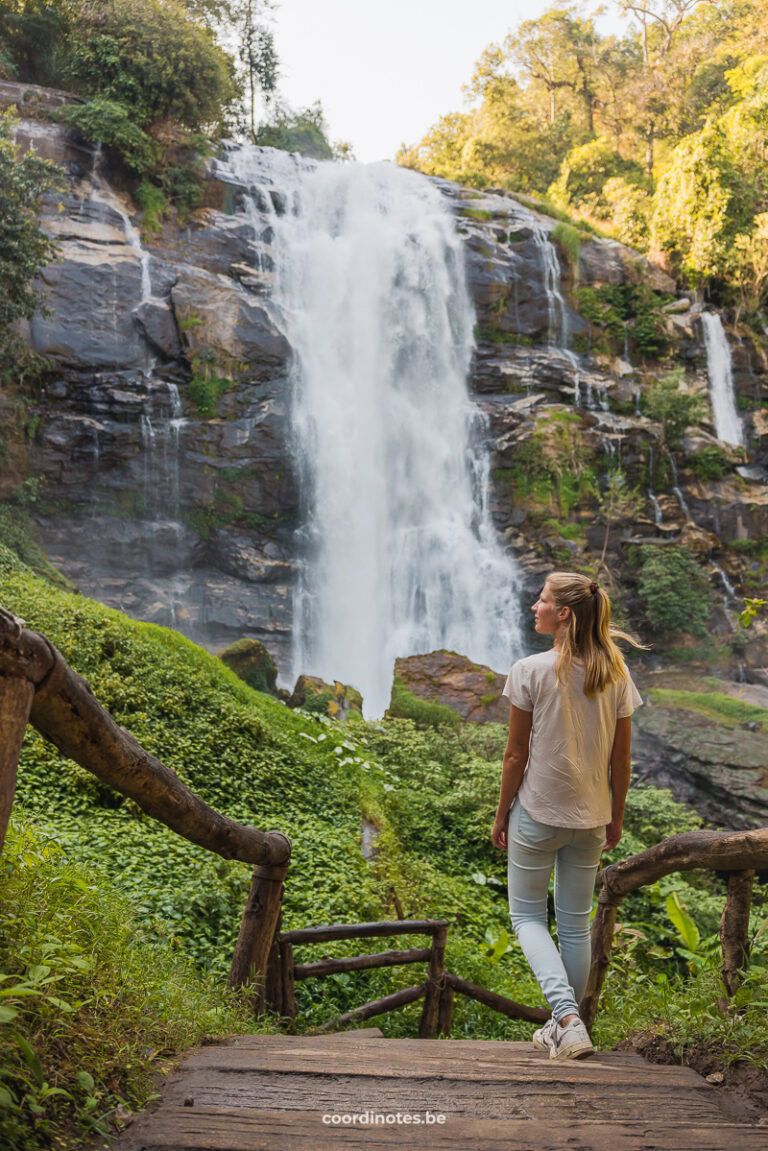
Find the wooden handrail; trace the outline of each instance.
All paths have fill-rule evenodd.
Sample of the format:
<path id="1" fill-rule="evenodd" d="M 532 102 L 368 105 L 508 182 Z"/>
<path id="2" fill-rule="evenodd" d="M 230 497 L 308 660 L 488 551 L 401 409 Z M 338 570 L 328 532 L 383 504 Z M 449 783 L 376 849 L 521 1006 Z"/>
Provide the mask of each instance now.
<path id="1" fill-rule="evenodd" d="M 727 894 L 720 929 L 723 956 L 722 976 L 727 995 L 733 995 L 739 984 L 739 973 L 748 953 L 748 924 L 754 871 L 768 868 L 768 827 L 745 831 L 726 832 L 713 830 L 699 830 L 672 836 L 646 850 L 602 869 L 598 874 L 598 903 L 591 930 L 591 963 L 587 986 L 579 1006 L 580 1016 L 590 1030 L 594 1022 L 601 990 L 610 961 L 610 954 L 619 905 L 626 895 L 673 872 L 704 868 L 730 872 Z M 726 1005 L 721 998 L 720 1006 L 723 1011 Z"/>
<path id="2" fill-rule="evenodd" d="M 58 650 L 45 637 L 26 628 L 24 622 L 0 606 L 0 851 L 3 845 L 13 802 L 21 743 L 28 721 L 64 754 L 137 803 L 142 810 L 188 840 L 227 859 L 253 864 L 253 876 L 230 973 L 232 987 L 257 979 L 254 1008 L 263 1007 L 263 990 L 260 984 L 275 933 L 284 879 L 291 854 L 291 841 L 281 831 L 264 831 L 238 823 L 212 808 L 186 786 L 172 770 L 142 748 L 97 701 L 88 682 L 70 668 Z"/>
<path id="3" fill-rule="evenodd" d="M 280 942 L 294 944 L 305 944 L 326 942 L 334 940 L 389 936 L 401 934 L 423 934 L 432 935 L 449 925 L 447 920 L 416 920 L 377 921 L 355 924 L 336 924 L 317 926 L 281 932 L 279 937 Z"/>

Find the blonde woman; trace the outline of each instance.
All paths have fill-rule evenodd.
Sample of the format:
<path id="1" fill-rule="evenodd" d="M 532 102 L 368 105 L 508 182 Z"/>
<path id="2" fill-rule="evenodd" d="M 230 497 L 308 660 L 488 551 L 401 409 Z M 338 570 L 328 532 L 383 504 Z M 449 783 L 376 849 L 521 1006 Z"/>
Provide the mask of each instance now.
<path id="1" fill-rule="evenodd" d="M 620 840 L 630 773 L 631 713 L 643 703 L 614 640 L 623 639 L 640 648 L 636 640 L 610 626 L 610 598 L 597 582 L 578 573 L 556 572 L 549 575 L 533 609 L 537 634 L 554 636 L 552 649 L 520 659 L 511 669 L 503 693 L 511 703 L 508 743 L 504 754 L 499 805 L 491 834 L 493 845 L 508 852 L 508 889 L 511 921 L 515 934 L 552 1010 L 552 1017 L 533 1037 L 534 1046 L 554 1059 L 584 1058 L 595 1051 L 588 1032 L 577 1011 L 586 986 L 590 960 L 590 916 L 595 879 L 602 851 L 612 849 Z M 559 953 L 547 927 L 547 894 L 554 865 L 554 891 Z"/>

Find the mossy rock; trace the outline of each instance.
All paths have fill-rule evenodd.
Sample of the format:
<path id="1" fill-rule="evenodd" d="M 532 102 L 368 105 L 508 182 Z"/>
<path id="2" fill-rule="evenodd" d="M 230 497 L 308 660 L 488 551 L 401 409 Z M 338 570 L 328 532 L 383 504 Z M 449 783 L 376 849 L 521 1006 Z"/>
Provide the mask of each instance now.
<path id="1" fill-rule="evenodd" d="M 303 675 L 298 678 L 292 694 L 287 702 L 290 707 L 325 715 L 344 721 L 352 712 L 362 715 L 362 695 L 354 688 L 336 681 L 332 684 L 327 683 L 318 677 Z"/>
<path id="2" fill-rule="evenodd" d="M 219 654 L 219 658 L 241 679 L 254 689 L 282 698 L 284 694 L 276 687 L 277 669 L 275 661 L 261 642 L 254 638 L 243 638 L 236 641 Z"/>

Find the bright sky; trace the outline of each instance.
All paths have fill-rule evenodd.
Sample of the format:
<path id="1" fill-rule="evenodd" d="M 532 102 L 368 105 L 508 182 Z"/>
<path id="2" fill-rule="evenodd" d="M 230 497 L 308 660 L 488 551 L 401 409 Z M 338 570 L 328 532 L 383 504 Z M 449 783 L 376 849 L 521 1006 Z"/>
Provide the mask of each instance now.
<path id="1" fill-rule="evenodd" d="M 276 0 L 273 18 L 277 52 L 281 63 L 280 93 L 293 107 L 305 107 L 320 98 L 332 140 L 350 140 L 357 159 L 364 162 L 393 158 L 401 142 L 416 143 L 441 114 L 465 109 L 462 85 L 469 81 L 475 63 L 488 43 L 501 41 L 509 30 L 553 6 L 550 0 L 417 0 Z M 610 2 L 611 13 L 599 21 L 602 30 L 619 32 L 624 26 Z"/>

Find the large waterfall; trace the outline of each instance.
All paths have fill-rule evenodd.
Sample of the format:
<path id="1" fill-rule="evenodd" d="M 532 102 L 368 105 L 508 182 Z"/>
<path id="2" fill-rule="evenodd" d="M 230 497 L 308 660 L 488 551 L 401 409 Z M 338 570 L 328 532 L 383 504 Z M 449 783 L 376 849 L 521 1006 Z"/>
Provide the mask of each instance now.
<path id="1" fill-rule="evenodd" d="M 303 503 L 302 556 L 294 615 L 294 670 L 349 682 L 363 693 L 366 716 L 379 717 L 388 706 L 395 658 L 447 647 L 502 671 L 521 654 L 517 567 L 498 545 L 488 510 L 488 465 L 484 418 L 468 397 L 466 382 L 473 344 L 474 315 L 465 284 L 462 246 L 446 201 L 426 178 L 388 164 L 315 164 L 245 146 L 227 160 L 249 189 L 254 217 L 270 212 L 275 260 L 274 299 L 283 312 L 292 349 L 292 424 Z M 287 203 L 269 192 L 270 186 L 287 194 Z"/>
<path id="2" fill-rule="evenodd" d="M 719 314 L 714 312 L 704 312 L 701 317 L 703 326 L 711 401 L 717 438 L 736 445 L 744 445 L 744 434 L 742 422 L 737 410 L 732 371 L 732 360 L 730 348 Z"/>

